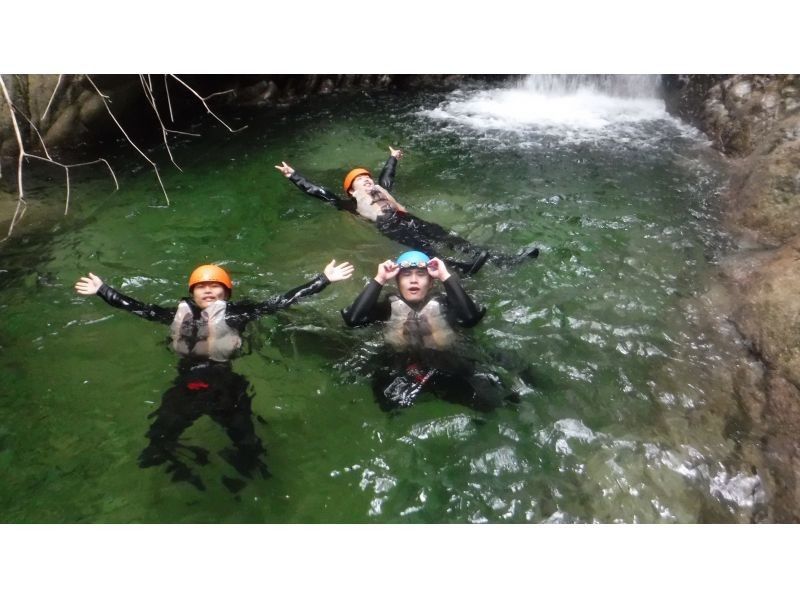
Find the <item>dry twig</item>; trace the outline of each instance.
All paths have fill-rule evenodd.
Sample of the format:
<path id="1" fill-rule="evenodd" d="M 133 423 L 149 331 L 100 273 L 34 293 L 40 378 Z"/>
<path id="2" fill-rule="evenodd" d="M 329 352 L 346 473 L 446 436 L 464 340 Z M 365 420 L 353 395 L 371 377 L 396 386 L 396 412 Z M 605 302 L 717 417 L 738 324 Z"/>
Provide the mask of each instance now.
<path id="1" fill-rule="evenodd" d="M 50 99 L 44 112 L 41 118 L 42 123 L 47 117 L 50 108 L 57 91 L 62 80 L 63 75 L 59 75 L 55 86 L 51 95 Z"/>
<path id="2" fill-rule="evenodd" d="M 152 91 L 152 82 L 148 74 L 148 82 L 146 83 L 143 75 L 140 75 L 140 79 L 145 95 L 157 118 L 162 132 L 162 137 L 170 159 L 177 169 L 182 172 L 182 170 L 173 157 L 167 136 L 167 131 L 161 118 L 157 107 L 155 98 Z"/>
<path id="3" fill-rule="evenodd" d="M 18 198 L 17 206 L 6 237 L 1 240 L 4 241 L 10 237 L 16 224 L 21 220 L 27 208 L 27 203 L 24 198 L 23 173 L 23 161 L 28 158 L 39 160 L 64 168 L 67 187 L 65 206 L 65 215 L 68 211 L 70 198 L 70 186 L 69 169 L 73 167 L 85 166 L 101 162 L 108 167 L 115 184 L 117 191 L 119 187 L 118 182 L 113 170 L 108 162 L 104 159 L 100 159 L 89 162 L 73 164 L 64 164 L 52 159 L 38 129 L 27 115 L 12 102 L 4 81 L 0 75 L 0 88 L 8 106 L 12 124 L 19 149 L 17 174 Z M 21 115 L 29 124 L 36 134 L 41 144 L 45 157 L 37 156 L 26 151 L 17 119 L 17 114 Z"/>
<path id="4" fill-rule="evenodd" d="M 205 100 L 215 96 L 233 92 L 233 90 L 228 90 L 221 92 L 217 92 L 208 96 L 205 98 L 201 97 L 197 92 L 182 80 L 173 74 L 169 75 L 187 88 L 187 89 L 201 101 L 206 109 L 207 113 L 214 117 L 217 120 L 231 132 L 238 132 L 246 128 L 246 125 L 240 128 L 235 130 L 230 127 L 211 110 Z"/>
<path id="5" fill-rule="evenodd" d="M 170 205 L 169 198 L 159 173 L 157 165 L 133 142 L 125 130 L 119 122 L 111 110 L 108 104 L 108 96 L 102 93 L 89 76 L 87 74 L 87 79 L 97 92 L 112 119 L 128 141 L 136 150 L 153 168 L 159 183 L 166 199 L 167 205 Z"/>
<path id="6" fill-rule="evenodd" d="M 65 205 L 65 216 L 68 212 L 70 201 L 70 168 L 95 164 L 101 162 L 107 166 L 114 181 L 116 190 L 119 190 L 118 180 L 108 161 L 102 158 L 88 162 L 73 164 L 64 164 L 53 159 L 48 150 L 38 129 L 27 115 L 11 101 L 10 95 L 4 81 L 0 75 L 0 87 L 9 109 L 12 124 L 19 149 L 17 169 L 17 183 L 19 195 L 16 209 L 7 234 L 3 241 L 10 237 L 16 224 L 20 221 L 27 208 L 27 203 L 24 198 L 23 177 L 23 161 L 30 159 L 38 160 L 64 168 L 67 187 Z M 151 75 L 140 75 L 140 81 L 146 98 L 157 118 L 162 132 L 162 137 L 171 161 L 182 172 L 175 160 L 168 142 L 167 133 L 199 137 L 199 134 L 170 129 L 165 126 L 160 115 L 153 90 L 154 86 Z M 170 201 L 156 164 L 134 143 L 109 106 L 110 98 L 99 89 L 90 76 L 86 75 L 88 81 L 96 91 L 109 115 L 130 144 L 152 167 L 168 205 Z M 164 83 L 170 117 L 170 121 L 175 122 L 168 83 L 169 77 L 176 80 L 200 100 L 207 112 L 231 132 L 242 131 L 246 126 L 234 130 L 211 110 L 206 101 L 213 97 L 233 92 L 233 90 L 217 92 L 205 97 L 200 96 L 191 86 L 175 75 L 164 75 Z M 23 117 L 34 131 L 38 138 L 45 157 L 35 155 L 26 151 L 16 114 Z M 46 119 L 64 75 L 59 75 L 46 108 L 40 120 L 41 123 Z"/>

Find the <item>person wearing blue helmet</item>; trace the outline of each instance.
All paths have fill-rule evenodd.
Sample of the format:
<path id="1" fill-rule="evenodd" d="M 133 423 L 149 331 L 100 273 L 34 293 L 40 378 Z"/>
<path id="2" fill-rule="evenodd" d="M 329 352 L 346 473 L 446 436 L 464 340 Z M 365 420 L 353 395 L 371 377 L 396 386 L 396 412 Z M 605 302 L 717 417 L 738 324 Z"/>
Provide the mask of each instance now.
<path id="1" fill-rule="evenodd" d="M 344 322 L 351 327 L 366 326 L 375 323 L 383 323 L 383 335 L 389 351 L 383 353 L 384 361 L 373 373 L 373 389 L 380 406 L 387 410 L 411 406 L 423 391 L 428 390 L 446 399 L 464 403 L 478 410 L 488 411 L 502 404 L 504 399 L 513 399 L 512 393 L 505 390 L 498 377 L 480 369 L 461 349 L 460 329 L 472 328 L 480 322 L 486 311 L 467 294 L 457 277 L 450 272 L 442 259 L 429 257 L 420 250 L 403 252 L 395 261 L 387 260 L 379 265 L 376 274 L 351 305 L 342 311 Z M 390 292 L 381 298 L 382 289 L 391 279 L 396 282 L 398 293 Z M 432 292 L 436 280 L 442 283 L 444 294 Z"/>
<path id="2" fill-rule="evenodd" d="M 310 182 L 284 161 L 274 166 L 302 191 L 331 205 L 375 223 L 378 230 L 385 236 L 403 245 L 443 256 L 442 260 L 465 276 L 473 275 L 488 261 L 502 267 L 513 265 L 538 256 L 539 249 L 531 246 L 522 248 L 517 255 L 509 255 L 479 247 L 437 224 L 422 219 L 412 214 L 390 194 L 393 185 L 396 167 L 403 154 L 402 150 L 389 147 L 390 155 L 379 176 L 378 183 L 374 181 L 370 172 L 364 168 L 354 168 L 347 173 L 343 182 L 344 199 L 327 189 Z"/>

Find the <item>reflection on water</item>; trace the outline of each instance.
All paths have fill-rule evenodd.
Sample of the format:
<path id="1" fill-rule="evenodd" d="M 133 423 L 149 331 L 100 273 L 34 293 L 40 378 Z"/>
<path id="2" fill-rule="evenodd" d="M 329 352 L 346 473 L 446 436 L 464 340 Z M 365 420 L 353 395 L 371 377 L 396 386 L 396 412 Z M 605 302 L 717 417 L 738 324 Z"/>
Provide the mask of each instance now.
<path id="1" fill-rule="evenodd" d="M 237 136 L 213 132 L 178 149 L 183 172 L 164 176 L 173 205 L 163 209 L 148 171 L 121 177 L 121 191 L 110 197 L 100 182 L 73 189 L 74 213 L 45 236 L 22 235 L 3 248 L 0 361 L 7 376 L 0 405 L 0 460 L 7 474 L 0 498 L 3 521 L 440 522 L 742 522 L 763 517 L 765 499 L 759 478 L 745 458 L 753 445 L 731 393 L 729 365 L 741 351 L 702 299 L 724 240 L 715 222 L 714 201 L 722 176 L 696 132 L 666 116 L 659 98 L 645 93 L 598 93 L 582 83 L 557 89 L 534 85 L 433 94 L 333 96 L 262 114 Z M 390 145 L 405 149 L 393 194 L 419 217 L 447 226 L 471 242 L 509 252 L 533 242 L 543 250 L 538 260 L 507 271 L 490 264 L 464 285 L 489 311 L 470 339 L 490 363 L 519 378 L 520 401 L 486 413 L 427 395 L 395 417 L 383 413 L 373 399 L 369 371 L 362 369 L 377 349 L 378 330 L 345 330 L 338 312 L 352 301 L 379 263 L 401 249 L 368 225 L 301 195 L 271 167 L 285 159 L 314 181 L 334 189 L 354 163 L 380 169 Z M 161 329 L 73 296 L 71 283 L 86 270 L 113 276 L 145 301 L 165 305 L 184 295 L 184 274 L 199 262 L 225 262 L 242 296 L 269 296 L 289 286 L 334 256 L 356 264 L 356 277 L 283 316 L 251 325 L 236 371 L 252 385 L 252 411 L 265 417 L 257 435 L 269 458 L 269 478 L 256 475 L 234 494 L 222 484 L 207 484 L 205 493 L 163 475 L 163 466 L 139 469 L 138 459 L 153 413 L 174 376 L 176 358 L 164 352 Z M 183 436 L 187 444 L 223 455 L 233 441 L 208 412 L 194 420 Z M 242 478 L 235 462 L 215 458 L 199 468 L 204 478 Z"/>
<path id="2" fill-rule="evenodd" d="M 141 468 L 146 468 L 167 464 L 166 470 L 176 482 L 187 482 L 204 491 L 205 485 L 201 477 L 192 467 L 191 463 L 202 466 L 209 464 L 209 451 L 201 446 L 187 444 L 180 439 L 198 418 L 205 415 L 223 428 L 233 445 L 219 453 L 243 478 L 252 478 L 255 473 L 267 478 L 268 470 L 262 458 L 266 452 L 255 430 L 251 406 L 252 400 L 247 379 L 232 371 L 229 363 L 202 362 L 195 365 L 188 363 L 181 364 L 178 375 L 173 384 L 163 395 L 158 409 L 149 416 L 153 420 L 146 434 L 149 442 L 137 459 Z M 223 476 L 222 483 L 233 492 L 241 491 L 246 482 L 239 477 Z"/>

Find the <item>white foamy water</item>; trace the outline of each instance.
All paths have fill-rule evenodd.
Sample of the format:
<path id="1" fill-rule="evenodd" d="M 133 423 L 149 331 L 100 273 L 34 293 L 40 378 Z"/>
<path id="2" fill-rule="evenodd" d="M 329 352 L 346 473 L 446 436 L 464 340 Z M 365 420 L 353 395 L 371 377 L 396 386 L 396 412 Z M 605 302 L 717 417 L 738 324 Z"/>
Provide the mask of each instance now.
<path id="1" fill-rule="evenodd" d="M 449 122 L 478 130 L 516 131 L 523 133 L 535 132 L 560 136 L 568 141 L 612 136 L 624 141 L 643 136 L 640 125 L 657 122 L 668 122 L 680 130 L 686 128 L 666 112 L 664 101 L 660 98 L 657 79 L 650 76 L 532 76 L 515 87 L 487 90 L 453 92 L 447 99 L 434 109 L 420 111 L 420 115 L 433 120 Z"/>

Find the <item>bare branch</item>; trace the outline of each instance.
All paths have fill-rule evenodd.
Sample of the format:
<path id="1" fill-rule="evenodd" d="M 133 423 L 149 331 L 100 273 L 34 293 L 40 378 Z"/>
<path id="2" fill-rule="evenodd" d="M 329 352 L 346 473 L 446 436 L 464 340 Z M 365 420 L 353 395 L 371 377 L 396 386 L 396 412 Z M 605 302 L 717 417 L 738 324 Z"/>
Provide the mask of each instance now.
<path id="1" fill-rule="evenodd" d="M 116 191 L 120 188 L 116 175 L 107 160 L 101 158 L 88 162 L 72 164 L 64 164 L 52 159 L 41 133 L 30 117 L 11 101 L 10 93 L 1 75 L 0 86 L 4 100 L 7 104 L 19 150 L 17 165 L 17 183 L 19 195 L 15 212 L 10 224 L 7 236 L 0 243 L 11 236 L 16 225 L 22 218 L 27 209 L 23 184 L 23 165 L 28 158 L 52 164 L 65 170 L 66 187 L 65 216 L 68 212 L 71 198 L 70 168 L 91 165 L 101 162 L 106 165 L 114 182 Z M 160 125 L 164 142 L 171 161 L 178 170 L 182 171 L 175 161 L 168 143 L 168 134 L 182 135 L 200 137 L 197 133 L 169 129 L 165 126 L 158 109 L 151 75 L 140 75 L 140 81 L 146 98 L 155 113 Z M 109 115 L 130 144 L 152 167 L 164 195 L 167 205 L 171 204 L 156 163 L 147 156 L 133 141 L 110 108 L 111 98 L 100 90 L 89 75 L 85 76 L 101 99 Z M 242 131 L 246 126 L 234 130 L 210 109 L 206 101 L 216 96 L 231 93 L 235 90 L 220 91 L 203 98 L 188 84 L 176 76 L 164 74 L 164 84 L 171 122 L 175 122 L 169 87 L 169 77 L 175 79 L 201 101 L 207 112 L 231 132 Z M 18 121 L 17 114 L 23 117 L 36 134 L 45 157 L 27 153 Z M 40 122 L 45 122 L 64 77 L 59 75 Z"/>
<path id="2" fill-rule="evenodd" d="M 88 162 L 66 165 L 49 158 L 42 158 L 42 157 L 26 153 L 25 157 L 39 160 L 61 167 L 65 169 L 66 182 L 67 186 L 66 205 L 64 214 L 67 215 L 68 213 L 70 194 L 70 188 L 69 169 L 73 167 L 87 166 L 101 162 L 107 166 L 115 183 L 115 190 L 119 190 L 119 185 L 115 174 L 109 163 L 103 158 Z"/>
<path id="3" fill-rule="evenodd" d="M 207 100 L 214 97 L 219 95 L 223 95 L 231 93 L 234 93 L 235 89 L 231 89 L 227 90 L 213 93 L 203 98 L 205 100 Z"/>
<path id="4" fill-rule="evenodd" d="M 21 218 L 24 213 L 26 206 L 24 199 L 24 194 L 22 176 L 22 166 L 25 153 L 24 146 L 11 99 L 2 76 L 0 76 L 0 87 L 6 102 L 9 108 L 12 124 L 19 147 L 18 166 L 18 189 L 19 195 L 17 207 L 13 216 L 6 239 L 11 236 L 14 227 L 19 218 Z"/>
<path id="5" fill-rule="evenodd" d="M 206 98 L 201 97 L 196 91 L 183 81 L 174 74 L 170 74 L 171 78 L 172 77 L 183 85 L 194 95 L 202 102 L 207 111 L 207 113 L 214 117 L 217 120 L 231 132 L 237 132 L 243 130 L 246 126 L 246 125 L 238 129 L 234 130 L 223 121 L 210 109 L 206 103 Z M 211 98 L 214 95 L 219 95 L 219 93 L 229 93 L 227 92 L 220 92 L 216 94 L 212 94 Z"/>
<path id="6" fill-rule="evenodd" d="M 170 117 L 170 121 L 174 124 L 174 117 L 171 102 L 170 96 L 169 92 L 168 79 L 167 75 L 164 75 L 164 82 L 165 90 L 167 98 L 168 105 Z"/>
<path id="7" fill-rule="evenodd" d="M 170 133 L 189 136 L 196 137 L 201 137 L 201 135 L 196 133 L 192 133 L 188 132 L 169 129 L 165 130 Z"/>
<path id="8" fill-rule="evenodd" d="M 105 100 L 109 97 L 104 95 L 97 87 L 90 77 L 87 74 L 87 79 L 95 89 L 100 96 L 108 112 L 112 119 L 128 141 L 153 168 L 166 199 L 167 205 L 170 205 L 169 198 L 165 189 L 156 164 L 140 149 L 136 145 L 130 138 L 125 130 L 116 118 Z"/>
<path id="9" fill-rule="evenodd" d="M 70 185 L 69 168 L 65 168 L 65 174 L 67 189 L 65 204 L 65 210 L 64 215 L 67 215 L 69 207 L 70 199 Z"/>
<path id="10" fill-rule="evenodd" d="M 58 79 L 46 108 L 41 118 L 40 122 L 44 122 L 46 118 L 52 103 L 64 75 L 58 75 Z"/>
<path id="11" fill-rule="evenodd" d="M 7 236 L 1 241 L 4 241 L 10 237 L 17 222 L 19 222 L 27 209 L 27 203 L 24 199 L 24 191 L 22 177 L 22 163 L 24 159 L 31 158 L 55 165 L 65 169 L 65 173 L 67 189 L 65 205 L 65 215 L 68 213 L 71 189 L 70 185 L 69 168 L 88 165 L 102 162 L 108 167 L 115 184 L 116 190 L 119 190 L 119 185 L 115 174 L 109 163 L 104 159 L 99 159 L 89 162 L 67 165 L 53 160 L 39 131 L 28 116 L 23 113 L 11 100 L 4 82 L 0 76 L 0 82 L 5 100 L 9 108 L 9 111 L 20 151 L 18 163 L 18 185 L 19 195 L 18 204 L 11 222 Z M 46 157 L 37 156 L 26 151 L 24 146 L 16 117 L 18 112 L 32 127 L 39 139 Z"/>
<path id="12" fill-rule="evenodd" d="M 27 208 L 27 203 L 24 199 L 20 198 L 18 201 L 17 206 L 10 225 L 7 235 L 1 241 L 3 242 L 10 238 L 14 228 L 15 224 L 21 220 Z"/>
<path id="13" fill-rule="evenodd" d="M 152 82 L 149 75 L 148 76 L 149 87 L 145 82 L 144 77 L 140 74 L 140 80 L 146 96 L 159 122 L 165 146 L 171 161 L 178 170 L 183 172 L 179 165 L 175 161 L 171 151 L 167 137 L 167 130 L 162 121 L 157 108 L 155 98 L 152 93 Z"/>
<path id="14" fill-rule="evenodd" d="M 43 150 L 48 160 L 53 161 L 47 149 L 39 130 L 29 117 L 15 104 L 11 104 L 13 110 L 20 114 L 29 124 L 36 134 L 39 140 Z M 26 155 L 31 155 L 26 152 Z"/>

